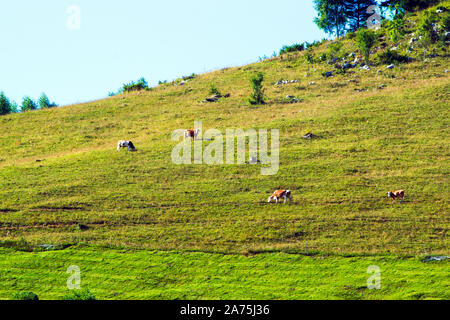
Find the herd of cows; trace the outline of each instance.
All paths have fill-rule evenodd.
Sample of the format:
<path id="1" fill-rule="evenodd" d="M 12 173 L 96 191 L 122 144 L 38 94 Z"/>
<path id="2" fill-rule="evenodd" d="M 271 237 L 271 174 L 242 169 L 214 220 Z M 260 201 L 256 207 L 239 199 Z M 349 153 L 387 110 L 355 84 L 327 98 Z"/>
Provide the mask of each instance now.
<path id="1" fill-rule="evenodd" d="M 279 203 L 282 198 L 286 204 L 288 198 L 291 203 L 292 199 L 291 191 L 287 190 L 279 189 L 274 192 L 268 199 L 268 203 L 275 201 L 275 203 Z M 128 151 L 133 152 L 137 151 L 132 141 L 126 140 L 120 140 L 117 147 L 117 151 L 119 151 L 123 148 L 127 148 Z M 402 203 L 405 195 L 405 190 L 395 190 L 387 192 L 387 196 L 393 200 L 399 199 Z M 199 129 L 186 129 L 184 133 L 184 138 L 185 140 L 190 138 L 194 140 L 196 139 L 200 131 Z"/>

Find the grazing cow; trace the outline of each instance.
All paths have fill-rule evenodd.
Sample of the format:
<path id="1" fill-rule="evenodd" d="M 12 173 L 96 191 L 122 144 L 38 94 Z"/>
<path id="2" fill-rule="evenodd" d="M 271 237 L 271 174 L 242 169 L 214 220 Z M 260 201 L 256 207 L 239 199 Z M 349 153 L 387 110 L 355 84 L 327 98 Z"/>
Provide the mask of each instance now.
<path id="1" fill-rule="evenodd" d="M 284 198 L 284 203 L 286 203 L 287 199 L 289 199 L 291 203 L 292 201 L 291 191 L 289 190 L 276 190 L 268 199 L 268 203 L 269 203 L 274 200 L 275 200 L 276 203 L 278 203 L 280 198 Z"/>
<path id="2" fill-rule="evenodd" d="M 392 200 L 396 200 L 398 198 L 402 200 L 399 202 L 402 202 L 404 198 L 405 191 L 403 190 L 398 190 L 396 191 L 391 191 L 387 193 L 388 197 L 392 198 Z"/>
<path id="3" fill-rule="evenodd" d="M 199 129 L 187 129 L 189 130 L 185 130 L 184 136 L 184 140 L 189 139 L 187 138 L 192 138 L 194 141 L 198 135 L 200 131 Z"/>
<path id="4" fill-rule="evenodd" d="M 127 150 L 132 152 L 136 151 L 136 149 L 132 142 L 133 141 L 128 141 L 120 140 L 118 143 L 117 149 L 118 153 L 121 149 L 122 148 L 127 148 Z"/>

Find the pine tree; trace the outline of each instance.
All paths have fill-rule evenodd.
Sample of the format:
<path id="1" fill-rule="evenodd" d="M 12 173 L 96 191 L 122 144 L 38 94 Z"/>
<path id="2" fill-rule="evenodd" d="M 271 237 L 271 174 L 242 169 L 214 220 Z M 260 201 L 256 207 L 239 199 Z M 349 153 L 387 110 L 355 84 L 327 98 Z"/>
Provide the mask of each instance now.
<path id="1" fill-rule="evenodd" d="M 24 97 L 23 100 L 21 108 L 21 111 L 27 111 L 34 110 L 38 109 L 38 107 L 36 103 L 29 97 Z"/>
<path id="2" fill-rule="evenodd" d="M 46 94 L 44 93 L 42 93 L 41 97 L 39 99 L 39 105 L 40 109 L 42 109 L 47 108 L 51 106 L 50 102 Z"/>
<path id="3" fill-rule="evenodd" d="M 348 23 L 348 29 L 351 31 L 355 31 L 367 25 L 367 19 L 373 14 L 367 12 L 370 6 L 376 6 L 377 2 L 374 0 L 345 0 L 345 13 L 347 17 Z"/>
<path id="4" fill-rule="evenodd" d="M 0 115 L 4 115 L 9 113 L 12 112 L 11 104 L 9 100 L 5 95 L 4 92 L 0 92 Z"/>
<path id="5" fill-rule="evenodd" d="M 264 77 L 263 73 L 259 72 L 252 76 L 250 80 L 253 91 L 249 99 L 249 103 L 253 105 L 260 105 L 265 103 L 264 98 L 264 91 L 262 83 L 264 79 Z"/>
<path id="6" fill-rule="evenodd" d="M 314 20 L 318 27 L 326 32 L 331 34 L 335 34 L 339 38 L 345 31 L 345 26 L 347 22 L 347 18 L 345 4 L 345 0 L 314 0 L 315 8 L 318 12 L 318 16 Z"/>

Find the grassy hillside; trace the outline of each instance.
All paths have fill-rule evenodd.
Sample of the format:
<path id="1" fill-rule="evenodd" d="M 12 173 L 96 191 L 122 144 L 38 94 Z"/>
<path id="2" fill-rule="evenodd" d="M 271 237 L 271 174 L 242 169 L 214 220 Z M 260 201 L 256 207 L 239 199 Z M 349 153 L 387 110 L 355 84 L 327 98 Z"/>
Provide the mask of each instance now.
<path id="1" fill-rule="evenodd" d="M 164 84 L 150 91 L 130 93 L 84 104 L 10 115 L 0 117 L 0 242 L 3 247 L 26 249 L 40 244 L 69 245 L 81 244 L 156 250 L 200 251 L 199 255 L 187 256 L 200 263 L 211 257 L 205 253 L 235 254 L 230 265 L 246 259 L 238 254 L 268 253 L 256 259 L 286 263 L 292 258 L 275 252 L 324 254 L 336 256 L 328 262 L 346 265 L 346 259 L 337 257 L 343 254 L 364 256 L 391 254 L 390 263 L 396 263 L 394 257 L 448 254 L 449 204 L 449 96 L 450 88 L 448 47 L 434 49 L 439 56 L 423 59 L 421 51 L 413 53 L 414 61 L 388 70 L 383 64 L 368 71 L 356 68 L 330 78 L 321 75 L 334 67 L 324 62 L 306 64 L 303 53 L 286 55 L 247 66 L 225 69 L 200 75 L 183 86 Z M 177 142 L 171 141 L 172 130 L 194 127 L 194 121 L 203 121 L 203 129 L 256 128 L 280 130 L 280 169 L 277 175 L 261 176 L 260 165 L 176 165 L 171 163 L 171 151 Z M 249 77 L 256 71 L 264 72 L 267 104 L 249 107 L 246 100 L 250 93 Z M 224 292 L 187 294 L 184 287 L 179 293 L 130 293 L 118 297 L 207 298 L 228 297 Z M 292 189 L 294 201 L 291 205 L 266 204 L 266 199 L 278 187 Z M 223 93 L 231 93 L 230 98 L 207 104 L 201 102 L 208 94 L 211 82 Z M 135 153 L 115 152 L 118 139 L 131 139 L 139 150 Z M 393 203 L 385 193 L 394 189 L 406 189 L 405 203 Z M 246 298 L 306 298 L 308 294 L 265 296 L 259 293 Z M 341 40 L 347 53 L 357 52 L 354 41 L 348 37 Z M 289 94 L 304 99 L 302 103 L 283 103 L 282 99 Z M 426 265 L 418 261 L 404 260 L 405 269 Z M 274 86 L 279 79 L 299 79 L 299 83 Z M 318 135 L 319 139 L 307 140 L 301 138 L 307 131 Z M 316 56 L 327 50 L 327 41 L 313 51 Z M 229 294 L 229 298 L 244 298 L 245 289 Z M 16 263 L 12 260 L 0 266 L 3 273 Z M 65 252 L 47 253 L 54 259 L 68 256 Z M 313 297 L 344 297 L 345 293 L 341 292 L 335 296 L 319 293 Z M 54 299 L 62 289 L 56 289 L 47 295 Z M 413 297 L 413 294 L 390 296 L 388 292 L 384 297 Z M 9 256 L 11 251 L 0 251 L 0 256 Z M 368 294 L 355 294 L 355 297 L 370 298 Z M 103 298 L 115 298 L 111 294 L 104 293 Z M 157 252 L 165 262 L 166 253 Z M 308 264 L 319 260 L 304 258 Z M 87 226 L 87 230 L 80 230 L 79 224 Z M 98 251 L 87 249 L 93 256 Z M 51 278 L 45 285 L 53 286 Z M 441 284 L 440 291 L 449 289 Z"/>
<path id="2" fill-rule="evenodd" d="M 334 258 L 293 255 L 282 253 L 263 254 L 251 256 L 210 254 L 198 252 L 194 253 L 185 253 L 139 250 L 110 249 L 79 246 L 60 251 L 32 253 L 17 252 L 0 248 L 0 254 L 6 258 L 0 261 L 0 277 L 2 285 L 0 289 L 0 299 L 8 299 L 18 291 L 32 291 L 38 293 L 41 299 L 60 299 L 69 293 L 65 283 L 70 275 L 66 273 L 68 266 L 77 265 L 81 270 L 81 287 L 89 289 L 97 298 L 110 299 L 290 299 L 449 299 L 448 280 L 448 264 L 436 262 L 426 264 L 416 259 L 397 259 L 389 256 L 369 257 L 340 257 Z M 380 266 L 381 273 L 381 290 L 368 290 L 366 284 L 368 276 L 367 268 L 372 265 Z"/>

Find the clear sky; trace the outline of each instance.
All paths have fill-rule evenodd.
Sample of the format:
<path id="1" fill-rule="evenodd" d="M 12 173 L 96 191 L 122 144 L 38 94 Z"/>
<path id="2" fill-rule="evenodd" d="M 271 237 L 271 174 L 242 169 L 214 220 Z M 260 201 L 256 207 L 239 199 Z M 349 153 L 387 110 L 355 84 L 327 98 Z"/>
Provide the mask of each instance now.
<path id="1" fill-rule="evenodd" d="M 312 21 L 316 14 L 311 0 L 159 0 L 18 0 L 0 2 L 0 89 L 11 99 L 20 104 L 24 95 L 28 95 L 37 100 L 41 93 L 45 92 L 51 100 L 60 105 L 88 101 L 106 97 L 109 92 L 118 90 L 123 83 L 145 77 L 151 86 L 162 80 L 170 80 L 193 73 L 201 73 L 224 67 L 242 65 L 257 61 L 259 57 L 271 55 L 285 44 L 317 40 L 327 37 Z"/>

